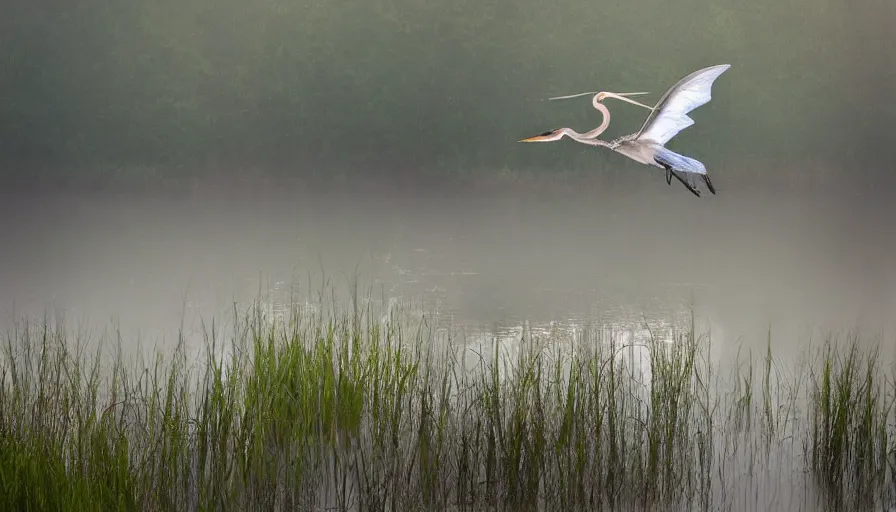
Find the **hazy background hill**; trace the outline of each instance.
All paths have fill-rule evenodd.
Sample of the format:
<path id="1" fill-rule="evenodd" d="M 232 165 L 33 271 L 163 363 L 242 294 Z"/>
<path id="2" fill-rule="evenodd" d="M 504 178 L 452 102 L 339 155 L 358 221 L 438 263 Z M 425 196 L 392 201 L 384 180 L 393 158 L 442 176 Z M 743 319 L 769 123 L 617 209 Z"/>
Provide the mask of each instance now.
<path id="1" fill-rule="evenodd" d="M 717 81 L 714 101 L 694 113 L 698 123 L 669 144 L 717 169 L 741 169 L 776 180 L 785 174 L 847 173 L 851 181 L 876 182 L 891 174 L 896 148 L 891 130 L 896 110 L 888 98 L 896 89 L 896 66 L 887 31 L 896 23 L 896 4 L 887 0 L 641 1 L 637 2 L 496 0 L 370 0 L 362 2 L 161 0 L 150 2 L 87 0 L 77 2 L 12 0 L 0 18 L 0 161 L 5 178 L 26 179 L 39 175 L 79 180 L 128 175 L 223 178 L 251 172 L 261 177 L 363 176 L 375 180 L 419 175 L 534 171 L 547 173 L 574 170 L 600 171 L 609 179 L 634 165 L 614 154 L 568 144 L 521 146 L 515 140 L 561 125 L 588 130 L 600 121 L 586 100 L 544 103 L 547 96 L 591 90 L 649 91 L 653 102 L 680 77 L 708 64 L 731 63 L 733 68 Z M 644 110 L 617 103 L 608 137 L 635 131 L 644 118 Z"/>

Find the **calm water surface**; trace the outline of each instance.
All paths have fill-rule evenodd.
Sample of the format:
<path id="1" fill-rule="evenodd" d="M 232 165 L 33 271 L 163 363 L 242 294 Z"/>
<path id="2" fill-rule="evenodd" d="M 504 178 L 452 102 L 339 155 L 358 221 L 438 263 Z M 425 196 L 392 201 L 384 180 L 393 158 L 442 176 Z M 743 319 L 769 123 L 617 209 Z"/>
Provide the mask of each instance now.
<path id="1" fill-rule="evenodd" d="M 171 343 L 182 321 L 188 337 L 200 334 L 200 319 L 230 320 L 234 306 L 243 311 L 256 298 L 281 311 L 292 299 L 312 302 L 323 285 L 346 297 L 356 285 L 360 295 L 384 304 L 408 303 L 428 311 L 433 322 L 470 332 L 515 329 L 524 324 L 566 326 L 597 322 L 625 327 L 689 322 L 690 305 L 694 303 L 699 329 L 709 329 L 720 346 L 763 347 L 770 325 L 776 347 L 786 352 L 811 334 L 860 324 L 867 332 L 890 328 L 887 314 L 896 303 L 896 280 L 888 257 L 895 244 L 876 212 L 857 209 L 826 197 L 754 196 L 728 194 L 696 199 L 670 187 L 659 187 L 649 195 L 542 201 L 501 199 L 451 199 L 352 197 L 288 197 L 233 200 L 61 195 L 6 198 L 3 202 L 0 305 L 6 321 L 13 315 L 40 314 L 49 308 L 71 321 L 100 328 L 117 323 L 126 339 L 138 336 L 146 343 Z"/>

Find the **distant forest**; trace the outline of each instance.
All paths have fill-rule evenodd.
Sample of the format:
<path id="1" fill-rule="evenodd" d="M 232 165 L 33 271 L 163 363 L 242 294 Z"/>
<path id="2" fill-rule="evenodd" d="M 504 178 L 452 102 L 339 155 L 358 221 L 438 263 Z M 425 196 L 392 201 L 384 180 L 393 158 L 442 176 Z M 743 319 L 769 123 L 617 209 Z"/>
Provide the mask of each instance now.
<path id="1" fill-rule="evenodd" d="M 713 101 L 693 114 L 698 123 L 669 144 L 686 144 L 686 153 L 729 165 L 733 162 L 826 162 L 833 167 L 892 162 L 896 152 L 891 129 L 895 120 L 896 60 L 888 31 L 896 21 L 896 1 L 796 0 L 642 2 L 495 0 L 378 0 L 341 2 L 266 0 L 48 1 L 14 0 L 5 4 L 0 22 L 0 165 L 5 176 L 44 165 L 118 170 L 134 165 L 178 168 L 252 165 L 288 174 L 356 170 L 387 173 L 424 169 L 450 173 L 502 169 L 550 171 L 620 164 L 613 156 L 569 144 L 521 148 L 515 140 L 561 125 L 590 130 L 600 119 L 585 99 L 560 103 L 541 101 L 548 96 L 593 90 L 648 91 L 653 102 L 678 79 L 700 67 L 727 62 L 733 66 L 716 84 Z M 646 111 L 617 102 L 608 137 L 636 131 Z"/>

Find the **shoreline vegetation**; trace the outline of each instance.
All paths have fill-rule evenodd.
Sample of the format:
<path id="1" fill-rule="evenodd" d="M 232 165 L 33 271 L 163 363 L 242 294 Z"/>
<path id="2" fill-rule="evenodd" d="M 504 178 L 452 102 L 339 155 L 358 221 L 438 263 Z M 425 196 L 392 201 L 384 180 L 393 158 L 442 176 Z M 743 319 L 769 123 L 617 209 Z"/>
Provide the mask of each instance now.
<path id="1" fill-rule="evenodd" d="M 207 331 L 205 357 L 195 358 L 181 340 L 174 351 L 149 361 L 124 357 L 120 337 L 88 349 L 83 340 L 47 323 L 18 323 L 7 330 L 0 357 L 0 492 L 7 507 L 18 510 L 242 510 L 477 511 L 516 510 L 888 510 L 895 505 L 896 433 L 894 368 L 859 334 L 827 338 L 802 366 L 784 367 L 776 357 L 771 332 L 765 354 L 739 356 L 730 370 L 711 362 L 712 340 L 691 326 L 668 339 L 657 335 L 638 345 L 647 352 L 646 365 L 622 356 L 633 344 L 589 328 L 576 335 L 522 331 L 518 353 L 504 358 L 498 344 L 476 348 L 459 339 L 438 342 L 425 317 L 410 317 L 391 310 L 386 317 L 353 303 L 344 312 L 322 313 L 295 309 L 283 320 L 271 320 L 255 309 L 234 313 L 233 337 L 226 343 L 213 323 Z"/>

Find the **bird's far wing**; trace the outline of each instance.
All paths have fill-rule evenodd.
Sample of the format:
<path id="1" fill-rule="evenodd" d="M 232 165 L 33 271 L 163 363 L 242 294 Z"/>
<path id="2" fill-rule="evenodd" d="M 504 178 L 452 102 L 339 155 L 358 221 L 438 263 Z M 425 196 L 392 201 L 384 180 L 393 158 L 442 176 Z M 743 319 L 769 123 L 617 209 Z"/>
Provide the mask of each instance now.
<path id="1" fill-rule="evenodd" d="M 665 144 L 682 130 L 695 123 L 687 114 L 696 108 L 705 104 L 711 100 L 711 88 L 714 82 L 731 65 L 725 64 L 705 68 L 697 71 L 685 77 L 665 93 L 647 119 L 635 138 L 642 140 L 651 140 L 661 145 Z"/>

